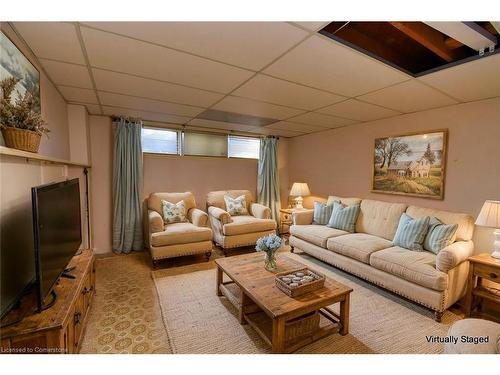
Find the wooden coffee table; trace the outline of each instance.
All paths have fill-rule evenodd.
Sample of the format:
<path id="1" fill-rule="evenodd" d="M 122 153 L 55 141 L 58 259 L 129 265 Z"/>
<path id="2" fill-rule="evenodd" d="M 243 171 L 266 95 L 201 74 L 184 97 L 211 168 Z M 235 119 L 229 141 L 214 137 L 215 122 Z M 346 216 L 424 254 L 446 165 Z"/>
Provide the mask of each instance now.
<path id="1" fill-rule="evenodd" d="M 349 300 L 352 289 L 330 278 L 326 278 L 324 287 L 310 293 L 294 298 L 288 296 L 277 288 L 275 284 L 275 274 L 264 269 L 264 253 L 254 253 L 217 259 L 217 278 L 216 291 L 218 296 L 225 295 L 239 311 L 239 320 L 241 324 L 250 324 L 256 331 L 272 348 L 273 353 L 290 353 L 307 344 L 334 333 L 347 334 L 349 326 Z M 294 322 L 315 313 L 319 312 L 321 320 L 318 327 L 304 335 L 286 340 L 288 327 Z M 284 253 L 277 256 L 278 264 L 277 272 L 290 271 L 305 267 L 302 263 L 295 261 Z M 328 306 L 340 302 L 340 314 L 335 313 Z M 230 281 L 223 281 L 223 273 L 229 277 Z"/>

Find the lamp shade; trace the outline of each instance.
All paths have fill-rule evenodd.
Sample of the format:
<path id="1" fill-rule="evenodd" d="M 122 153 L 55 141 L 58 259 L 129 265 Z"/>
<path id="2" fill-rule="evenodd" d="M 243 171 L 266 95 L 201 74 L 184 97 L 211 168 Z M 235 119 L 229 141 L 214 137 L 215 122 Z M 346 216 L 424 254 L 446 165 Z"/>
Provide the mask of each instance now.
<path id="1" fill-rule="evenodd" d="M 479 215 L 475 221 L 475 225 L 495 228 L 500 228 L 500 201 L 487 200 L 483 205 Z"/>
<path id="2" fill-rule="evenodd" d="M 307 183 L 295 182 L 294 184 L 293 182 L 292 188 L 290 192 L 290 196 L 308 196 L 310 195 L 310 191 L 308 187 Z"/>

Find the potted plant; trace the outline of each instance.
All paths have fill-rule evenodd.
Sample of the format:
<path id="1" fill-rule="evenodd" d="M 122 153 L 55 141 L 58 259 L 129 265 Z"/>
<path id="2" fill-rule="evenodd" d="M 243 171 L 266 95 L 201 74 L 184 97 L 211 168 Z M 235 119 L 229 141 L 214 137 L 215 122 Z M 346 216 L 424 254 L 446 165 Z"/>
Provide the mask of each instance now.
<path id="1" fill-rule="evenodd" d="M 21 95 L 12 102 L 11 95 L 16 85 L 21 79 L 14 77 L 9 77 L 0 81 L 0 127 L 6 146 L 12 148 L 32 152 L 37 152 L 40 144 L 41 135 L 49 132 L 45 122 L 42 118 L 40 113 L 34 112 L 35 99 L 32 93 L 28 91 Z"/>
<path id="2" fill-rule="evenodd" d="M 276 270 L 277 266 L 275 255 L 275 252 L 282 246 L 282 241 L 280 237 L 275 234 L 271 234 L 260 238 L 256 241 L 256 246 L 255 248 L 258 252 L 262 251 L 266 253 L 265 260 L 265 270 L 272 271 Z"/>

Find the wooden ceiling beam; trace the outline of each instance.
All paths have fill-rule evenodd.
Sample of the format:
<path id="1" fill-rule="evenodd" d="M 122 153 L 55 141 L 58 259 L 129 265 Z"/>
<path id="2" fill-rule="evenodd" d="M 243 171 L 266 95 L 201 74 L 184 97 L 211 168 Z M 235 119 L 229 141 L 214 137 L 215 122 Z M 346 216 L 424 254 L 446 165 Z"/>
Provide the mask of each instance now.
<path id="1" fill-rule="evenodd" d="M 408 36 L 448 62 L 452 62 L 457 58 L 457 54 L 447 45 L 441 33 L 422 23 L 418 22 L 390 22 L 390 24 Z"/>

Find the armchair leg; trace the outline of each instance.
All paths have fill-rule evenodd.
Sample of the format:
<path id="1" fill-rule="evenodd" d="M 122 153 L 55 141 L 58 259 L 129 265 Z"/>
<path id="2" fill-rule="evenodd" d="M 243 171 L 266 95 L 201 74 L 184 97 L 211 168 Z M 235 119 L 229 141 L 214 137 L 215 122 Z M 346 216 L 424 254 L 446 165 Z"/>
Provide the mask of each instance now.
<path id="1" fill-rule="evenodd" d="M 293 253 L 294 253 L 294 247 L 292 246 L 290 246 L 290 252 Z"/>
<path id="2" fill-rule="evenodd" d="M 208 262 L 210 260 L 211 252 L 207 252 L 203 255 L 205 255 L 205 260 Z"/>
<path id="3" fill-rule="evenodd" d="M 434 314 L 434 320 L 439 323 L 441 322 L 442 318 L 443 312 L 441 312 L 435 311 Z"/>
<path id="4" fill-rule="evenodd" d="M 158 269 L 159 264 L 159 260 L 155 259 L 152 259 L 153 269 L 156 269 L 154 270 Z"/>

